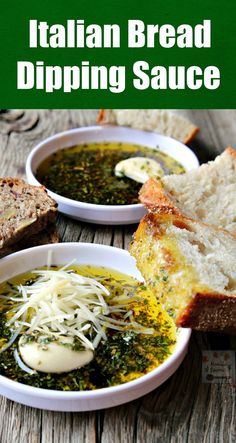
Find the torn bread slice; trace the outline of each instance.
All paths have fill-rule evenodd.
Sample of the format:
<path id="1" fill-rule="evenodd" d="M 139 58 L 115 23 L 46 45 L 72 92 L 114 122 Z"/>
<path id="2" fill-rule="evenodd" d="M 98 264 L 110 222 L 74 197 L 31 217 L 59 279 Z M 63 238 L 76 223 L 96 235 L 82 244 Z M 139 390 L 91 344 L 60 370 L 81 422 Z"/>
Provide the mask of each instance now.
<path id="1" fill-rule="evenodd" d="M 196 135 L 199 130 L 197 127 L 188 120 L 182 116 L 166 110 L 154 109 L 115 109 L 111 110 L 105 109 L 100 109 L 97 119 L 97 123 L 104 124 L 111 124 L 130 127 L 136 129 L 155 132 L 172 137 L 184 143 L 189 143 Z"/>
<path id="2" fill-rule="evenodd" d="M 36 234 L 48 226 L 49 223 L 55 223 L 57 212 L 57 204 L 47 193 L 46 189 L 42 186 L 33 186 L 28 184 L 22 180 L 17 178 L 2 178 L 0 181 L 0 251 L 34 234 Z"/>
<path id="3" fill-rule="evenodd" d="M 136 259 L 138 268 L 142 274 L 148 287 L 153 290 L 165 309 L 174 316 L 177 326 L 186 327 L 203 331 L 224 331 L 236 333 L 236 239 L 226 231 L 192 220 L 174 215 L 149 213 L 141 221 L 130 248 L 130 252 Z"/>
<path id="4" fill-rule="evenodd" d="M 36 246 L 47 244 L 51 244 L 60 242 L 60 237 L 55 226 L 53 225 L 49 225 L 48 227 L 38 233 L 25 238 L 14 244 L 0 250 L 0 258 L 3 258 L 5 256 L 15 252 Z"/>
<path id="5" fill-rule="evenodd" d="M 198 168 L 181 175 L 171 175 L 163 177 L 161 180 L 149 179 L 142 187 L 140 193 L 140 200 L 151 212 L 172 213 L 178 215 L 183 215 L 195 219 L 229 230 L 231 233 L 236 234 L 236 152 L 233 148 L 228 148 L 213 161 L 202 165 Z"/>

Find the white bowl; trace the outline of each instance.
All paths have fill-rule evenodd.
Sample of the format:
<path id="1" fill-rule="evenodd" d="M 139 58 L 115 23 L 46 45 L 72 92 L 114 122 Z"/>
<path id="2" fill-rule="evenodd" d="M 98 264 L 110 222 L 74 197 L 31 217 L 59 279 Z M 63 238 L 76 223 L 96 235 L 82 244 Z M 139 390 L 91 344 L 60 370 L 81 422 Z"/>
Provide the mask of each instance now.
<path id="1" fill-rule="evenodd" d="M 36 388 L 13 381 L 5 377 L 0 375 L 0 393 L 10 399 L 26 405 L 38 408 L 61 411 L 84 411 L 100 409 L 111 407 L 128 402 L 148 393 L 157 387 L 172 375 L 179 366 L 185 356 L 191 332 L 189 329 L 180 329 L 178 335 L 176 347 L 172 355 L 162 364 L 158 368 L 143 376 L 133 381 L 121 385 L 90 391 L 66 392 Z M 0 282 L 4 281 L 12 277 L 30 270 L 34 268 L 42 266 L 46 264 L 48 251 L 52 251 L 52 262 L 57 265 L 67 263 L 76 258 L 76 264 L 88 264 L 108 267 L 127 274 L 136 278 L 142 281 L 142 277 L 136 267 L 135 261 L 127 251 L 113 247 L 93 244 L 81 243 L 62 243 L 59 244 L 39 246 L 15 253 L 7 257 L 0 260 Z"/>
<path id="2" fill-rule="evenodd" d="M 193 152 L 186 146 L 178 141 L 168 137 L 154 133 L 141 131 L 123 127 L 111 126 L 95 126 L 69 130 L 55 135 L 48 138 L 36 146 L 31 152 L 27 159 L 26 166 L 26 173 L 29 184 L 40 185 L 35 176 L 37 169 L 41 162 L 51 154 L 63 148 L 73 146 L 77 144 L 104 141 L 116 141 L 134 143 L 154 148 L 158 145 L 161 151 L 171 156 L 182 164 L 187 171 L 198 167 L 199 163 L 197 158 Z M 137 223 L 146 212 L 142 204 L 136 204 L 117 206 L 119 205 L 100 205 L 76 201 L 59 195 L 49 190 L 49 194 L 59 203 L 59 211 L 75 219 L 94 223 L 115 225 Z"/>

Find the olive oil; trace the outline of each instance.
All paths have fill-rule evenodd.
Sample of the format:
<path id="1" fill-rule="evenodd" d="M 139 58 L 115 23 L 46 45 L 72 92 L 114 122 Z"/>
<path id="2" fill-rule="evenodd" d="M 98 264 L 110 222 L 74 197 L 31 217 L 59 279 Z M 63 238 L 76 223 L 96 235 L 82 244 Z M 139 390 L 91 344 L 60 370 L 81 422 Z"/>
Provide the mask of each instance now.
<path id="1" fill-rule="evenodd" d="M 39 167 L 36 174 L 39 181 L 50 190 L 62 196 L 78 201 L 103 205 L 120 205 L 135 204 L 139 202 L 138 195 L 141 185 L 132 179 L 125 177 L 117 177 L 115 174 L 115 167 L 120 161 L 134 157 L 143 157 L 155 160 L 159 163 L 165 174 L 180 174 L 185 172 L 183 166 L 171 157 L 157 149 L 152 149 L 147 147 L 127 143 L 111 142 L 96 143 L 84 144 L 60 150 L 46 158 Z"/>
<path id="2" fill-rule="evenodd" d="M 152 334 L 137 333 L 126 328 L 122 331 L 106 330 L 107 339 L 100 342 L 95 352 L 94 359 L 84 367 L 62 374 L 54 374 L 38 372 L 29 374 L 19 367 L 14 357 L 14 351 L 18 346 L 17 339 L 12 346 L 0 354 L 0 374 L 18 382 L 37 387 L 67 391 L 88 390 L 112 386 L 133 380 L 149 372 L 160 365 L 173 351 L 176 341 L 176 329 L 173 321 L 166 312 L 162 310 L 155 297 L 143 284 L 131 277 L 107 268 L 84 265 L 85 266 L 71 266 L 70 269 L 86 277 L 94 278 L 104 285 L 110 292 L 108 302 L 121 295 L 128 295 L 132 300 L 128 308 L 133 312 L 134 320 L 145 327 L 154 329 Z M 35 274 L 30 272 L 16 277 L 0 285 L 0 301 L 1 306 L 0 329 L 0 350 L 11 337 L 12 331 L 7 327 L 8 311 L 14 307 L 14 302 L 2 297 L 1 295 L 10 295 L 15 287 L 20 284 L 31 284 L 37 278 Z"/>

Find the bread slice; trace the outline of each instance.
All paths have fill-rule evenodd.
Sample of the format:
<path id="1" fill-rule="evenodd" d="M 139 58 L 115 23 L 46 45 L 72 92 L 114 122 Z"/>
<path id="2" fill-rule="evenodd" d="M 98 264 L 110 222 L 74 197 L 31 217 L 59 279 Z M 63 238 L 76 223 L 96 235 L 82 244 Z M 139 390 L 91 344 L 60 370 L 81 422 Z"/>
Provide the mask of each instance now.
<path id="1" fill-rule="evenodd" d="M 147 181 L 140 190 L 140 200 L 148 209 L 154 212 L 169 213 L 186 216 L 191 218 L 200 220 L 205 223 L 215 225 L 230 231 L 231 233 L 236 234 L 236 152 L 233 148 L 228 148 L 213 161 L 202 165 L 197 169 L 193 170 L 181 175 L 170 175 L 164 177 L 159 181 L 152 178 Z"/>
<path id="2" fill-rule="evenodd" d="M 60 237 L 54 225 L 49 225 L 49 226 L 40 232 L 40 233 L 29 236 L 31 237 L 24 238 L 17 243 L 14 244 L 0 250 L 0 258 L 12 253 L 32 247 L 46 244 L 57 243 L 60 241 Z"/>
<path id="3" fill-rule="evenodd" d="M 147 131 L 151 131 L 172 137 L 186 144 L 190 142 L 196 135 L 199 130 L 195 125 L 185 118 L 168 110 L 150 109 L 116 109 L 110 110 L 100 109 L 97 119 L 97 123 L 104 124 L 108 123 L 123 126 L 128 126 L 132 128 Z"/>
<path id="4" fill-rule="evenodd" d="M 155 214 L 149 213 L 141 221 L 130 248 L 130 252 L 136 259 L 138 268 L 142 274 L 148 287 L 152 289 L 166 310 L 174 316 L 177 326 L 186 327 L 203 331 L 224 331 L 236 333 L 236 241 L 235 237 L 223 230 L 186 218 L 170 214 Z"/>
<path id="5" fill-rule="evenodd" d="M 17 178 L 2 178 L 0 181 L 0 251 L 10 246 L 39 232 L 48 226 L 49 223 L 55 222 L 57 213 L 57 204 L 52 198 L 48 196 L 46 189 L 42 186 L 33 186 L 28 184 L 22 180 Z"/>

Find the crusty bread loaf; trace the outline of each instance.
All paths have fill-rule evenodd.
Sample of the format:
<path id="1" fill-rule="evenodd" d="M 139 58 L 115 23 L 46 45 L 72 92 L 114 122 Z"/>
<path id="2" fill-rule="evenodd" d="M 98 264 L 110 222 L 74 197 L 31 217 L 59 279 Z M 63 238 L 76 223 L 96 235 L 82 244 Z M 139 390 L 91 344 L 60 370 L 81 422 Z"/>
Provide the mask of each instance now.
<path id="1" fill-rule="evenodd" d="M 236 239 L 228 232 L 200 222 L 170 214 L 148 213 L 141 222 L 136 233 L 130 249 L 131 254 L 136 258 L 137 265 L 147 284 L 155 293 L 165 308 L 173 315 L 178 326 L 205 331 L 224 331 L 236 333 Z"/>
<path id="2" fill-rule="evenodd" d="M 108 123 L 123 126 L 128 126 L 132 128 L 147 131 L 151 131 L 172 137 L 184 143 L 189 143 L 196 135 L 199 129 L 187 119 L 178 114 L 175 114 L 167 110 L 151 109 L 137 109 L 139 110 L 131 109 L 116 109 L 110 110 L 100 109 L 97 119 L 97 123 L 104 124 Z"/>
<path id="3" fill-rule="evenodd" d="M 30 237 L 23 238 L 23 239 L 16 243 L 7 247 L 1 249 L 0 252 L 0 258 L 12 253 L 25 249 L 32 247 L 46 244 L 57 243 L 61 240 L 55 226 L 53 225 L 49 225 L 48 227 L 41 231 L 40 230 L 40 235 L 38 234 L 31 235 Z"/>
<path id="4" fill-rule="evenodd" d="M 171 213 L 178 215 L 183 215 L 191 218 L 198 219 L 206 223 L 218 226 L 228 230 L 232 233 L 236 235 L 236 151 L 231 148 L 228 148 L 213 161 L 202 165 L 197 169 L 193 170 L 181 175 L 171 175 L 163 177 L 161 180 L 149 179 L 142 187 L 140 193 L 140 200 L 148 209 L 154 212 Z"/>
<path id="5" fill-rule="evenodd" d="M 55 221 L 57 212 L 57 204 L 52 198 L 48 196 L 46 189 L 42 186 L 33 186 L 26 183 L 22 180 L 17 178 L 2 178 L 0 181 L 0 252 L 12 245 L 37 233 Z"/>

